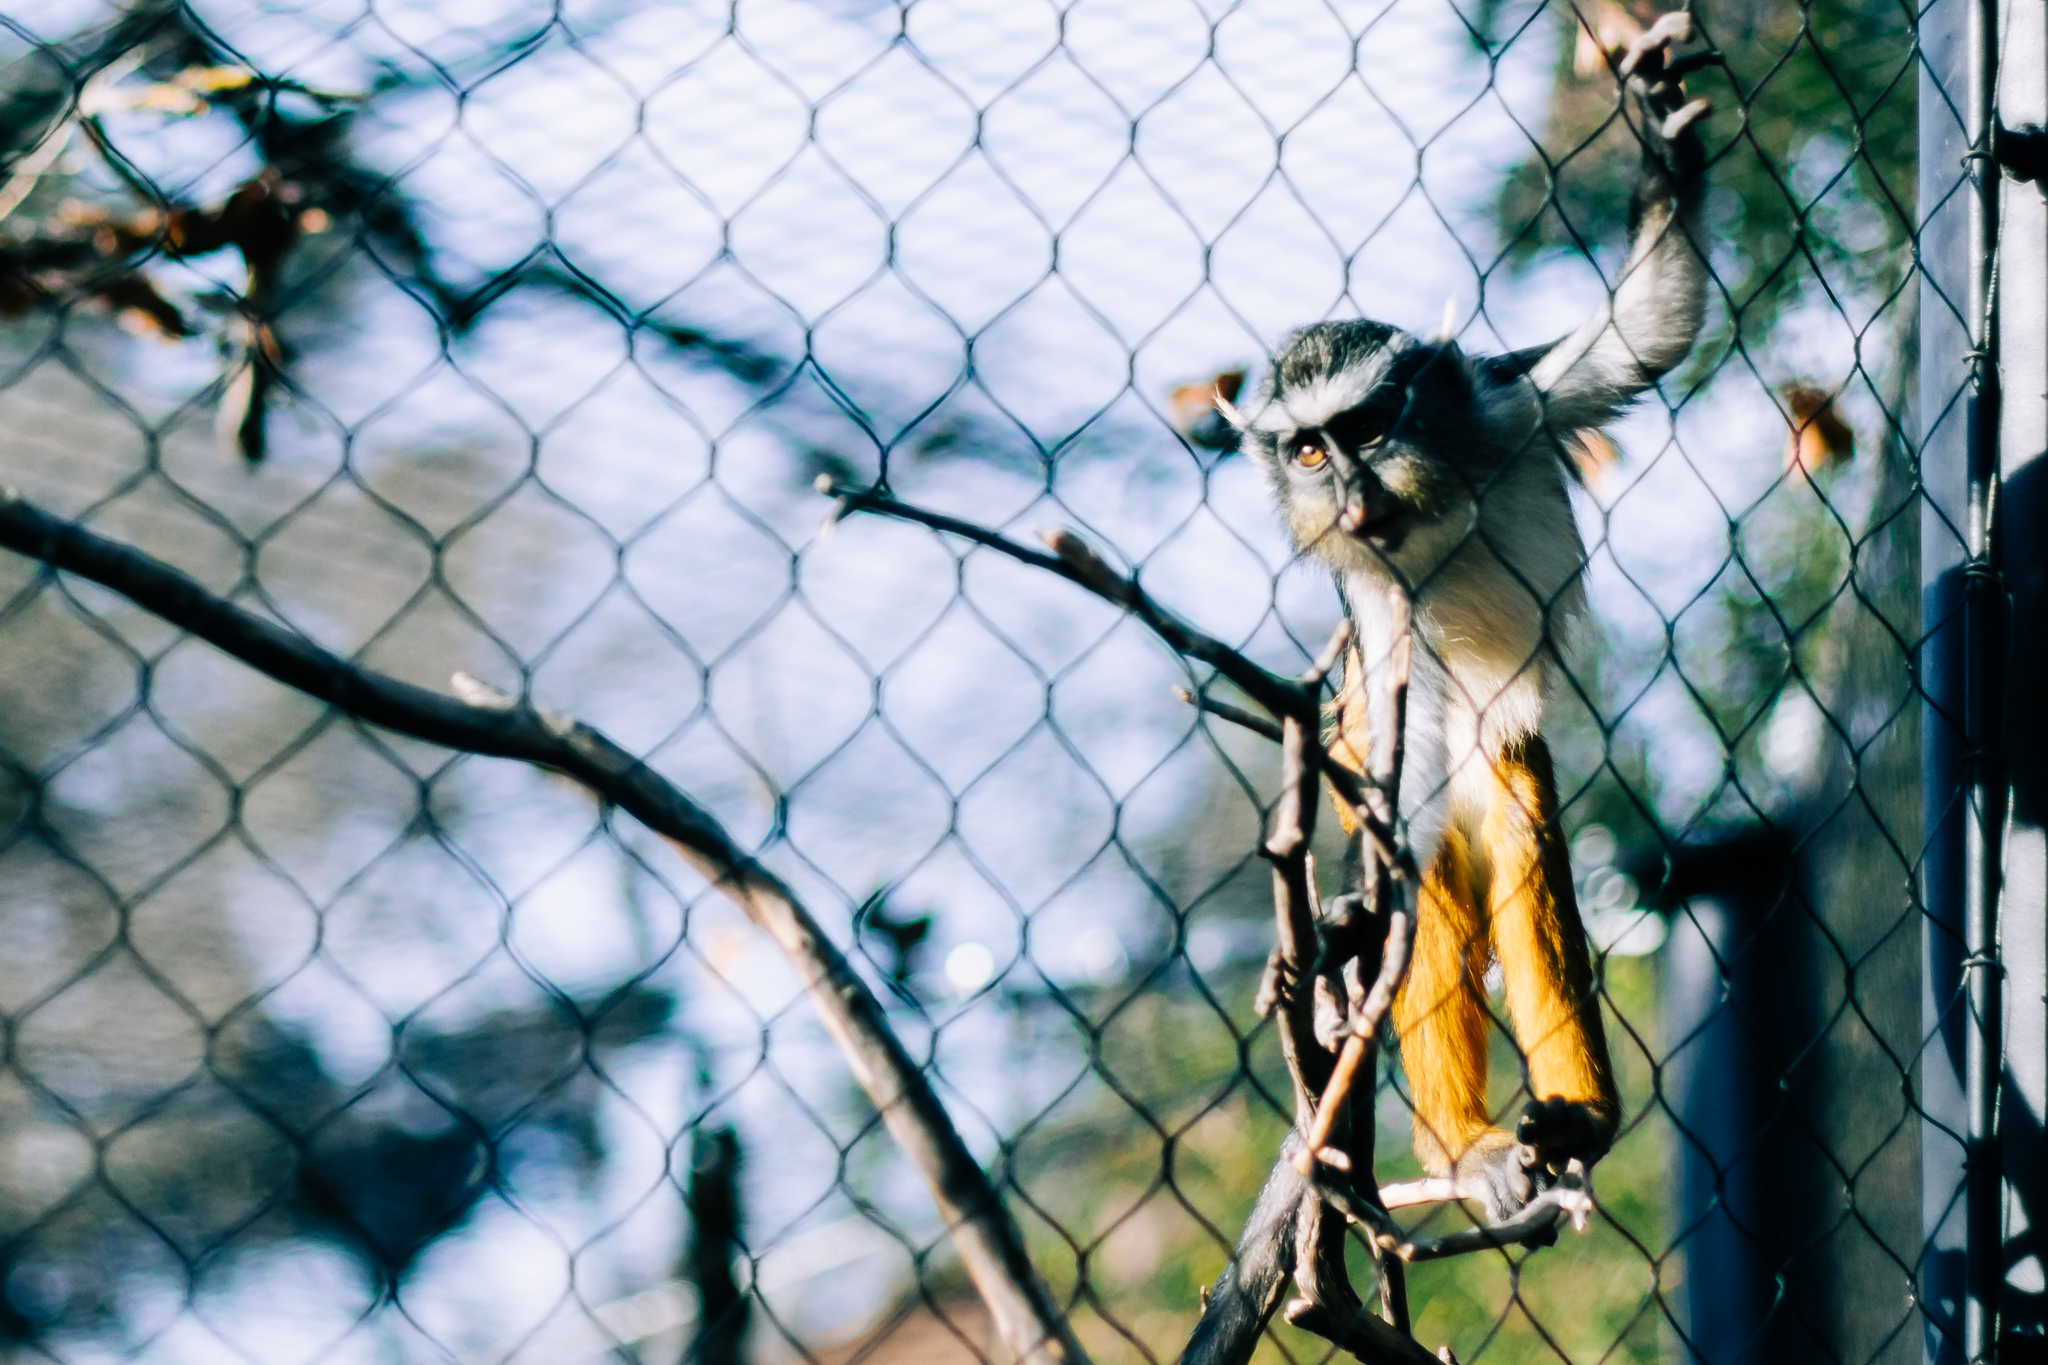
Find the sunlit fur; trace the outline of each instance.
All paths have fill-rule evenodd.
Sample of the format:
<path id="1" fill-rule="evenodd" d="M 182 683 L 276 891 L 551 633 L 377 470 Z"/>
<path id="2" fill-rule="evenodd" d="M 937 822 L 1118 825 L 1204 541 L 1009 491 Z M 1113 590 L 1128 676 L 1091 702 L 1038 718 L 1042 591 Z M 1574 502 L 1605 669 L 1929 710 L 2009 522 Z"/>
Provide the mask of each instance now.
<path id="1" fill-rule="evenodd" d="M 1414 650 L 1399 811 L 1424 872 L 1412 965 L 1394 1012 L 1416 1111 L 1415 1149 L 1428 1168 L 1490 1184 L 1489 1211 L 1499 1217 L 1527 1196 L 1518 1145 L 1486 1113 L 1486 968 L 1497 960 L 1533 1098 L 1574 1101 L 1591 1125 L 1585 1160 L 1598 1157 L 1620 1116 L 1541 723 L 1583 605 L 1583 548 L 1572 513 L 1561 437 L 1608 422 L 1689 352 L 1702 320 L 1706 272 L 1697 248 L 1703 181 L 1693 113 L 1672 123 L 1681 143 L 1664 143 L 1650 125 L 1627 265 L 1607 300 L 1583 326 L 1549 348 L 1474 360 L 1450 342 L 1430 342 L 1370 320 L 1315 324 L 1287 337 L 1256 399 L 1224 413 L 1244 432 L 1243 449 L 1265 466 L 1295 545 L 1332 568 L 1355 626 L 1332 752 L 1361 771 L 1392 731 L 1384 691 L 1362 683 L 1391 656 L 1402 597 L 1412 603 Z"/>
<path id="2" fill-rule="evenodd" d="M 1371 473 L 1406 510 L 1406 533 L 1395 546 L 1340 531 L 1337 480 L 1297 470 L 1284 444 L 1301 427 L 1337 416 L 1333 405 L 1369 390 L 1394 358 L 1424 345 L 1410 336 L 1365 322 L 1308 328 L 1291 338 L 1274 375 L 1283 380 L 1299 368 L 1351 358 L 1340 383 L 1318 380 L 1281 390 L 1252 414 L 1246 445 L 1263 459 L 1296 544 L 1337 571 L 1366 669 L 1388 658 L 1392 645 L 1390 594 L 1411 591 L 1416 636 L 1401 806 L 1425 859 L 1454 810 L 1469 823 L 1489 804 L 1494 777 L 1484 756 L 1539 729 L 1545 692 L 1584 598 L 1579 575 L 1584 558 L 1555 444 L 1536 420 L 1537 403 L 1525 384 L 1498 387 L 1476 379 L 1455 346 L 1434 346 L 1424 369 L 1454 371 L 1453 381 L 1430 388 L 1459 400 L 1455 410 L 1403 419 L 1371 461 Z M 1383 330 L 1385 341 L 1368 351 L 1359 344 Z"/>

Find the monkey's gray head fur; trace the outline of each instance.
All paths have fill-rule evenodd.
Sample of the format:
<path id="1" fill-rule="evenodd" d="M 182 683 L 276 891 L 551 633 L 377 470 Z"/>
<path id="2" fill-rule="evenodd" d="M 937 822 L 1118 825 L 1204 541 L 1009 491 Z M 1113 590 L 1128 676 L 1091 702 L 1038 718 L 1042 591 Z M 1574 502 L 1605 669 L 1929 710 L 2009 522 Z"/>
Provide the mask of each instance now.
<path id="1" fill-rule="evenodd" d="M 1343 569 L 1414 558 L 1401 552 L 1414 541 L 1436 541 L 1432 528 L 1460 537 L 1472 526 L 1474 505 L 1497 463 L 1478 392 L 1491 386 L 1452 341 L 1427 343 L 1384 323 L 1358 320 L 1314 324 L 1289 335 L 1252 404 L 1224 413 L 1243 433 L 1243 451 L 1266 467 L 1297 545 Z"/>

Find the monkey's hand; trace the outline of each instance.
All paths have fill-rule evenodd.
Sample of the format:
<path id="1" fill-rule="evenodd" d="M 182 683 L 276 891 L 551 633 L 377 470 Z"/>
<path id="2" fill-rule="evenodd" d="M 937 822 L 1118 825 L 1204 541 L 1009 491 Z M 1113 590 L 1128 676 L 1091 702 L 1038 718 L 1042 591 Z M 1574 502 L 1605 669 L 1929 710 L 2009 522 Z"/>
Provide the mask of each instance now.
<path id="1" fill-rule="evenodd" d="M 1714 108 L 1708 99 L 1686 100 L 1682 77 L 1704 66 L 1722 61 L 1719 53 L 1710 51 L 1673 57 L 1672 44 L 1690 41 L 1693 36 L 1692 14 L 1683 11 L 1665 14 L 1628 48 L 1617 68 L 1637 111 L 1637 131 L 1643 142 L 1646 175 L 1663 182 L 1667 191 L 1695 183 L 1705 168 L 1705 149 L 1695 125 Z"/>

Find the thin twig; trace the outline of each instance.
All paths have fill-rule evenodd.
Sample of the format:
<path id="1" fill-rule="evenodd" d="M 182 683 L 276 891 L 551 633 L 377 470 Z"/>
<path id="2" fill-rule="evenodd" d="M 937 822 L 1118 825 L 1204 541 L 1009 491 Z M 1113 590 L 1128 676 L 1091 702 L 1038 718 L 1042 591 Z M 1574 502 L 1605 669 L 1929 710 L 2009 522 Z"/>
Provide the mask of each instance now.
<path id="1" fill-rule="evenodd" d="M 1366 1200 L 1338 1180 L 1318 1180 L 1317 1189 L 1351 1221 L 1361 1226 L 1376 1246 L 1411 1264 L 1529 1243 L 1546 1237 L 1563 1217 L 1569 1215 L 1576 1226 L 1582 1226 L 1592 1207 L 1591 1195 L 1582 1175 L 1568 1175 L 1557 1186 L 1544 1191 L 1512 1216 L 1499 1222 L 1470 1227 L 1435 1237 L 1411 1237 L 1381 1208 Z"/>
<path id="2" fill-rule="evenodd" d="M 1173 690 L 1175 696 L 1183 702 L 1248 730 L 1278 744 L 1282 738 L 1281 726 L 1274 722 L 1238 707 L 1203 694 L 1198 694 L 1185 687 L 1176 686 Z M 1325 772 L 1338 771 L 1356 779 L 1356 776 L 1325 754 Z"/>
<path id="3" fill-rule="evenodd" d="M 1341 660 L 1344 650 L 1352 638 L 1353 631 L 1349 619 L 1340 619 L 1328 638 L 1323 649 L 1306 672 L 1299 675 L 1298 682 L 1319 694 L 1322 685 Z"/>
<path id="4" fill-rule="evenodd" d="M 1273 721 L 1209 695 L 1176 685 L 1172 690 L 1177 699 L 1203 712 L 1213 715 L 1276 743 L 1282 740 L 1281 727 Z M 1330 782 L 1338 798 L 1356 813 L 1364 813 L 1370 778 L 1349 768 L 1325 749 L 1320 749 L 1317 756 L 1324 777 Z M 1326 674 L 1328 669 L 1313 670 Z"/>
<path id="5" fill-rule="evenodd" d="M 75 125 L 68 114 L 46 133 L 44 137 L 29 154 L 16 163 L 14 171 L 0 191 L 0 220 L 4 220 L 22 203 L 69 146 Z"/>
<path id="6" fill-rule="evenodd" d="M 0 487 L 0 545 L 106 587 L 272 678 L 365 722 L 454 750 L 526 761 L 562 772 L 660 835 L 776 942 L 795 968 L 823 1022 L 894 1139 L 924 1176 L 958 1252 L 1010 1353 L 1031 1365 L 1081 1365 L 1087 1358 L 1028 1260 L 1021 1234 L 921 1071 L 894 1034 L 877 999 L 789 887 L 738 846 L 716 818 L 635 756 L 588 726 L 458 674 L 458 697 L 440 694 L 362 667 L 209 592 L 192 578 L 138 551 L 44 512 Z"/>
<path id="7" fill-rule="evenodd" d="M 1332 1072 L 1330 1080 L 1316 1109 L 1316 1116 L 1303 1149 L 1296 1159 L 1297 1169 L 1304 1175 L 1311 1175 L 1319 1153 L 1328 1143 L 1369 1049 L 1369 1040 L 1365 1035 L 1354 1033 L 1346 1039 Z"/>
<path id="8" fill-rule="evenodd" d="M 1452 1178 L 1436 1177 L 1396 1183 L 1379 1187 L 1380 1202 L 1387 1209 L 1418 1206 L 1427 1204 L 1484 1199 L 1485 1193 L 1481 1187 Z"/>

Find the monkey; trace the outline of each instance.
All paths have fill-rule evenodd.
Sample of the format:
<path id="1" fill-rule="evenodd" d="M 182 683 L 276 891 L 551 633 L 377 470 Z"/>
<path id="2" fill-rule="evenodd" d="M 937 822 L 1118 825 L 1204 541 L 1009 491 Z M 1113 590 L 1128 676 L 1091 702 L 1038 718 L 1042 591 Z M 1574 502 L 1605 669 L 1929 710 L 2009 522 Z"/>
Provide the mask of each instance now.
<path id="1" fill-rule="evenodd" d="M 1702 324 L 1708 283 L 1702 227 L 1707 155 L 1697 126 L 1712 104 L 1686 98 L 1681 78 L 1714 55 L 1671 56 L 1671 44 L 1691 39 L 1690 15 L 1666 14 L 1620 58 L 1624 112 L 1642 147 L 1625 262 L 1603 306 L 1562 340 L 1500 356 L 1467 356 L 1448 335 L 1429 342 L 1370 319 L 1316 323 L 1286 337 L 1252 403 L 1217 402 L 1248 456 L 1263 466 L 1294 545 L 1332 571 L 1353 632 L 1329 741 L 1332 756 L 1364 773 L 1377 745 L 1390 745 L 1392 720 L 1363 679 L 1410 630 L 1412 668 L 1398 809 L 1422 874 L 1409 970 L 1392 1018 L 1414 1108 L 1413 1147 L 1425 1168 L 1474 1192 L 1494 1221 L 1509 1216 L 1575 1159 L 1591 1166 L 1609 1147 L 1622 1117 L 1577 903 L 1542 717 L 1584 603 L 1584 550 L 1570 505 L 1568 451 L 1580 431 L 1601 428 L 1689 355 Z M 1486 970 L 1497 962 L 1532 1097 L 1510 1135 L 1487 1113 Z"/>

